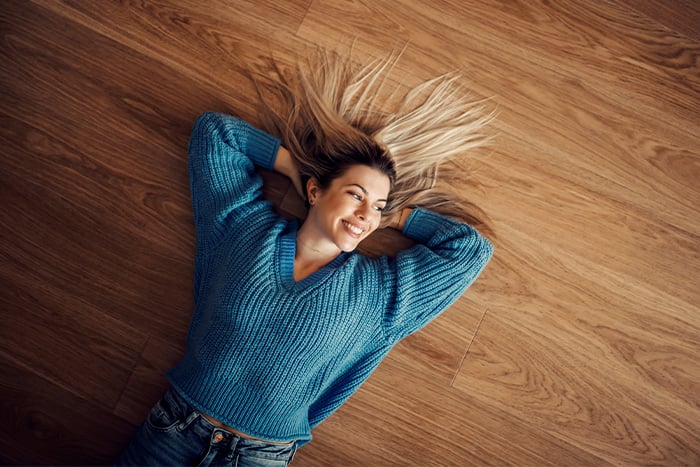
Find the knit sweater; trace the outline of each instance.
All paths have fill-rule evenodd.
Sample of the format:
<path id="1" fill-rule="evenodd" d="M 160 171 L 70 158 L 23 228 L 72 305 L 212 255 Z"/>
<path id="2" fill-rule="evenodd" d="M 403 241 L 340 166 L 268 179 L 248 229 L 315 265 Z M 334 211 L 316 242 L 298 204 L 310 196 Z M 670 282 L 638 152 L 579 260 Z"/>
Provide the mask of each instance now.
<path id="1" fill-rule="evenodd" d="M 402 338 L 418 330 L 452 304 L 476 278 L 492 255 L 492 245 L 472 227 L 422 209 L 414 209 L 406 222 L 402 233 L 418 243 L 394 257 L 373 258 L 354 252 L 344 252 L 326 266 L 297 283 L 293 275 L 298 223 L 279 216 L 261 194 L 262 181 L 254 165 L 272 169 L 280 143 L 277 139 L 232 116 L 206 112 L 196 120 L 189 147 L 189 165 L 196 236 L 194 310 L 183 359 L 167 374 L 172 385 L 190 404 L 222 422 L 252 436 L 273 441 L 297 440 L 301 446 L 311 440 L 311 429 L 329 416 L 357 390 L 389 351 Z"/>

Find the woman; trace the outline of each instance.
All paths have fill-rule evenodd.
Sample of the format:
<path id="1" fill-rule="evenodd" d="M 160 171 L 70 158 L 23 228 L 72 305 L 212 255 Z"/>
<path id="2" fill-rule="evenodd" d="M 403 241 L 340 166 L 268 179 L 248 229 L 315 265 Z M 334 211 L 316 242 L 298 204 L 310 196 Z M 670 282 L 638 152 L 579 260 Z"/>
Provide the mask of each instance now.
<path id="1" fill-rule="evenodd" d="M 311 441 L 311 431 L 352 395 L 399 340 L 419 329 L 452 304 L 476 278 L 491 257 L 492 245 L 471 226 L 433 211 L 450 208 L 433 186 L 441 160 L 485 142 L 476 132 L 486 121 L 474 108 L 465 109 L 465 101 L 457 94 L 454 77 L 420 86 L 394 114 L 383 114 L 372 108 L 393 58 L 357 72 L 337 56 L 323 55 L 312 80 L 301 71 L 298 82 L 281 78 L 257 83 L 260 97 L 274 95 L 280 98 L 275 104 L 263 99 L 265 132 L 231 116 L 207 112 L 196 121 L 188 150 L 197 244 L 195 263 L 194 311 L 184 357 L 167 375 L 172 386 L 154 408 L 117 463 L 128 465 L 288 465 L 297 447 Z M 255 165 L 287 174 L 308 203 L 308 215 L 302 224 L 279 217 L 261 194 L 262 181 L 255 171 Z M 417 244 L 394 257 L 371 258 L 354 252 L 360 242 L 381 226 L 395 227 Z"/>

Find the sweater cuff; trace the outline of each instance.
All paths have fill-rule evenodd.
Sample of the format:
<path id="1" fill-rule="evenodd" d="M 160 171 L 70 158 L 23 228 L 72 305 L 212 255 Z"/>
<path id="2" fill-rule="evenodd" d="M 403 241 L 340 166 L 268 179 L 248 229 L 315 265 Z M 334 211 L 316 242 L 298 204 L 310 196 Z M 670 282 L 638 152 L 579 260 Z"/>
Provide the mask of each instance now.
<path id="1" fill-rule="evenodd" d="M 272 170 L 281 143 L 278 139 L 267 133 L 250 125 L 247 137 L 247 147 L 246 155 L 257 165 L 268 170 Z"/>
<path id="2" fill-rule="evenodd" d="M 420 208 L 414 208 L 406 222 L 402 231 L 405 236 L 424 244 L 433 237 L 438 230 L 447 227 L 459 225 L 460 224 L 456 221 L 431 211 Z"/>

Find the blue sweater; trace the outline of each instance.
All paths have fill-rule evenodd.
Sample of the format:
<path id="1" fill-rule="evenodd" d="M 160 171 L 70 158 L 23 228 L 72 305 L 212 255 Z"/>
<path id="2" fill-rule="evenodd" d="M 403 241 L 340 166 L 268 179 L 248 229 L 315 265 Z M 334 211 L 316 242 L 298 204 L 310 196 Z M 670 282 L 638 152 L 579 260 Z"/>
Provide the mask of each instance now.
<path id="1" fill-rule="evenodd" d="M 420 329 L 453 303 L 477 277 L 492 255 L 492 245 L 473 228 L 423 209 L 414 209 L 402 232 L 418 244 L 394 257 L 371 258 L 355 252 L 340 254 L 334 261 L 301 281 L 294 282 L 293 270 L 298 224 L 278 216 L 261 192 L 262 181 L 253 164 L 271 170 L 280 144 L 277 139 L 234 117 L 206 112 L 195 124 L 189 147 L 189 164 L 196 233 L 194 309 L 184 357 L 168 374 L 169 381 L 194 407 L 251 436 L 274 441 L 297 440 L 301 446 L 311 440 L 311 429 L 324 420 L 356 391 L 400 339 Z"/>

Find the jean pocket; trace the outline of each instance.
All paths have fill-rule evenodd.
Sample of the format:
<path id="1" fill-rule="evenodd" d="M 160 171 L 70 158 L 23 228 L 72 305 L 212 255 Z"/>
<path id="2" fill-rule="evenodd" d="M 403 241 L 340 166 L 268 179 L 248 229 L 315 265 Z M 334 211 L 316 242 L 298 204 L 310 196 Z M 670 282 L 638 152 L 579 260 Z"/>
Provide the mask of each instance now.
<path id="1" fill-rule="evenodd" d="M 177 428 L 183 422 L 183 415 L 177 410 L 177 406 L 169 401 L 166 394 L 151 410 L 146 419 L 146 424 L 151 430 L 159 432 L 168 432 Z"/>
<path id="2" fill-rule="evenodd" d="M 280 467 L 289 464 L 293 458 L 296 450 L 296 443 L 294 442 L 287 444 L 269 444 L 256 442 L 255 444 L 244 444 L 238 447 L 237 451 L 239 455 L 237 467 L 259 466 Z"/>

